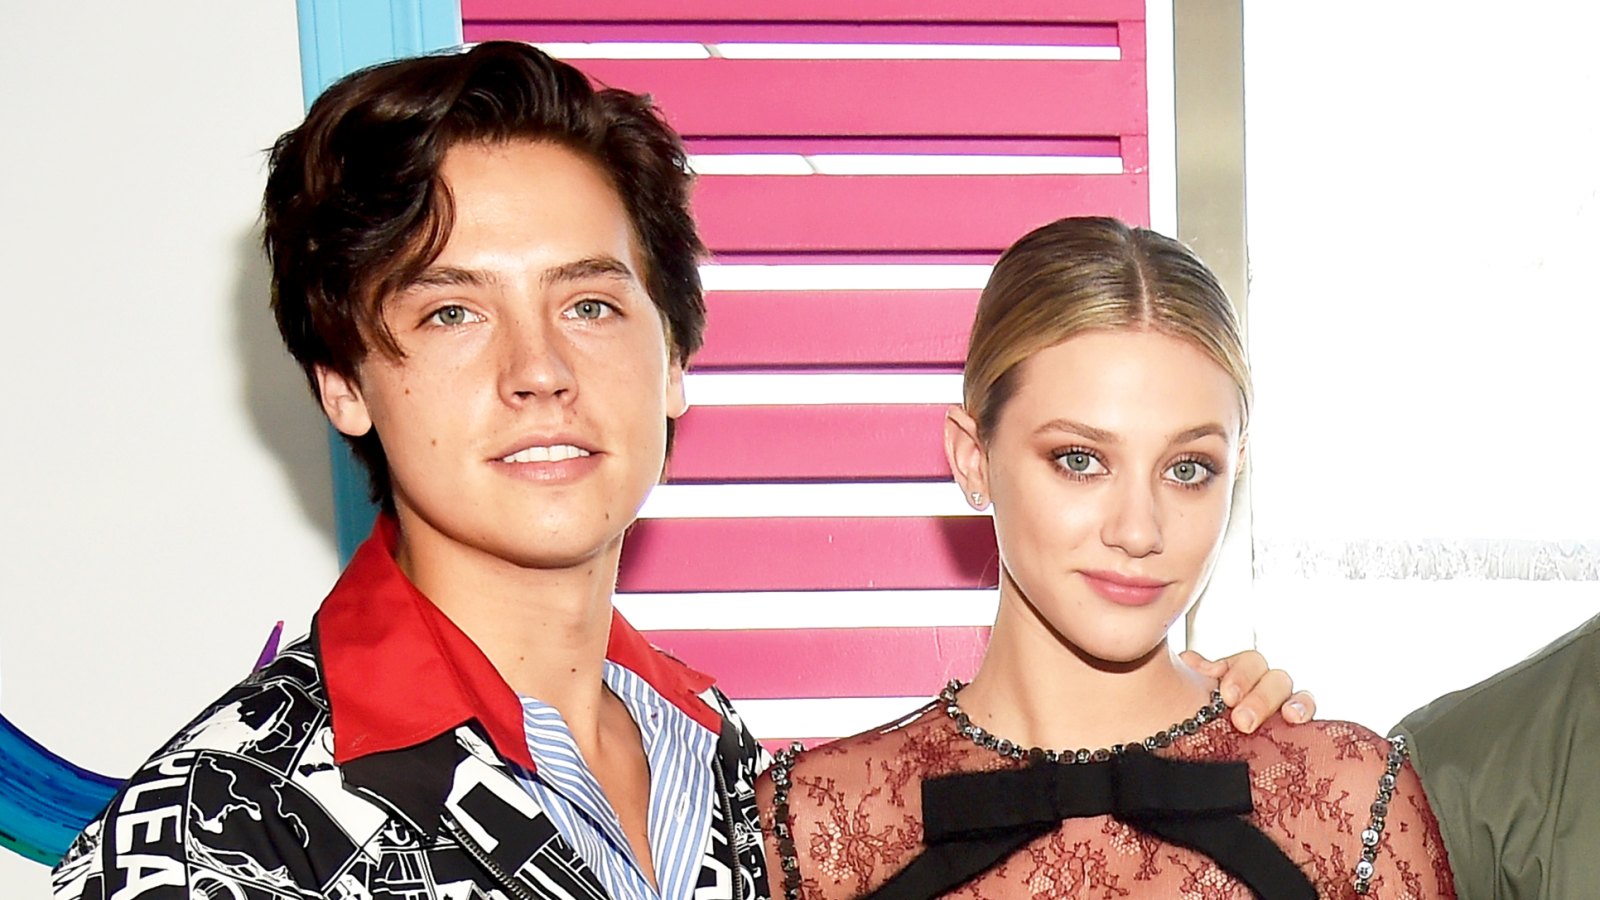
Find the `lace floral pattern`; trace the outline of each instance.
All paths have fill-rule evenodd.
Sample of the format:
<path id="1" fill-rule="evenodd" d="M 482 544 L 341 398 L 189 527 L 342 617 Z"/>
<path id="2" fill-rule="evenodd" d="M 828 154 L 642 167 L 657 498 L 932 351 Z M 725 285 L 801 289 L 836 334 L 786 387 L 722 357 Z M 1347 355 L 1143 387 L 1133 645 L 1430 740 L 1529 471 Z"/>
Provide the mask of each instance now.
<path id="1" fill-rule="evenodd" d="M 922 852 L 921 782 L 925 779 L 959 772 L 988 771 L 1024 765 L 973 745 L 937 707 L 932 706 L 902 723 L 802 753 L 790 771 L 789 822 L 799 862 L 801 896 L 809 900 L 845 900 L 873 891 Z M 1387 740 L 1358 725 L 1331 720 L 1293 727 L 1275 719 L 1252 736 L 1239 733 L 1225 718 L 1207 724 L 1160 753 L 1175 758 L 1210 761 L 1237 760 L 1249 763 L 1254 811 L 1249 818 L 1309 876 L 1323 899 L 1356 900 L 1354 870 L 1391 748 Z M 1253 894 L 1203 855 L 1165 843 L 1107 816 L 1067 819 L 1056 829 L 949 895 L 968 900 L 1007 900 L 1038 897 L 1113 900 L 1124 897 L 1168 897 L 1186 900 L 1244 900 Z M 1394 900 L 1455 897 L 1440 831 L 1408 762 L 1398 771 L 1367 897 Z M 770 859 L 777 860 L 770 775 L 757 785 Z"/>

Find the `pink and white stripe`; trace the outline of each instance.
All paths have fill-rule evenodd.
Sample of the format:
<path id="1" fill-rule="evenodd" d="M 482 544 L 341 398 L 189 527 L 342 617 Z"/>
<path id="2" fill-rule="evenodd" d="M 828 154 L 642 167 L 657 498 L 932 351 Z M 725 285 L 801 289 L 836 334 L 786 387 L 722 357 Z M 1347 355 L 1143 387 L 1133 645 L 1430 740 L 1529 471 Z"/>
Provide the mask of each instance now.
<path id="1" fill-rule="evenodd" d="M 710 316 L 706 345 L 696 362 L 667 485 L 653 495 L 626 546 L 618 605 L 652 640 L 697 668 L 714 673 L 762 738 L 828 739 L 891 719 L 933 695 L 948 677 L 970 675 L 982 652 L 993 610 L 997 565 L 991 522 L 964 506 L 942 456 L 941 423 L 946 405 L 959 401 L 959 370 L 977 294 L 998 252 L 1031 227 L 1072 213 L 1113 215 L 1141 225 L 1150 222 L 1144 0 L 1030 0 L 998 5 L 969 0 L 714 0 L 520 3 L 515 0 L 462 0 L 466 40 L 528 40 L 570 59 L 598 82 L 650 93 L 686 140 L 699 178 L 694 208 L 714 260 L 703 270 Z"/>

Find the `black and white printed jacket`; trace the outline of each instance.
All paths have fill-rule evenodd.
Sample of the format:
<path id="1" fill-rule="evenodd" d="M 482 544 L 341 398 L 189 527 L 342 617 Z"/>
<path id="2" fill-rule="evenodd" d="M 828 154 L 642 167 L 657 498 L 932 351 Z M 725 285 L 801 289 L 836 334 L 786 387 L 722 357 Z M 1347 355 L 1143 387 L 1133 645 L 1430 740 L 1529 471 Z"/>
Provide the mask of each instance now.
<path id="1" fill-rule="evenodd" d="M 331 706 L 320 653 L 332 603 L 350 579 L 350 569 L 320 613 L 313 637 L 293 645 L 210 707 L 137 771 L 100 817 L 80 835 L 52 875 L 55 900 L 552 900 L 605 900 L 602 884 L 514 775 L 484 724 L 476 720 L 444 730 L 417 744 L 336 761 L 335 728 L 340 692 Z M 691 900 L 769 900 L 753 786 L 766 757 L 720 692 L 707 686 L 698 696 L 721 720 L 714 807 L 698 885 Z M 429 661 L 403 660 L 418 676 L 415 697 L 428 694 Z M 628 640 L 643 641 L 622 622 Z M 346 612 L 370 615 L 370 605 Z"/>

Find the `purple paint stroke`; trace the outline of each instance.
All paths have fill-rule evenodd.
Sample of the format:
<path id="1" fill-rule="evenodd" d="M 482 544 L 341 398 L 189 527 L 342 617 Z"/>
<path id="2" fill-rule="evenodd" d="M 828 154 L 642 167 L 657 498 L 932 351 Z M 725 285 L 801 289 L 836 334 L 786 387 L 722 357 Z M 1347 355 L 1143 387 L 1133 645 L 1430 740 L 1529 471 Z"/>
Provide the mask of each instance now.
<path id="1" fill-rule="evenodd" d="M 252 670 L 257 671 L 263 668 L 273 661 L 278 654 L 280 642 L 284 627 L 284 622 L 280 620 L 276 624 L 269 636 Z"/>

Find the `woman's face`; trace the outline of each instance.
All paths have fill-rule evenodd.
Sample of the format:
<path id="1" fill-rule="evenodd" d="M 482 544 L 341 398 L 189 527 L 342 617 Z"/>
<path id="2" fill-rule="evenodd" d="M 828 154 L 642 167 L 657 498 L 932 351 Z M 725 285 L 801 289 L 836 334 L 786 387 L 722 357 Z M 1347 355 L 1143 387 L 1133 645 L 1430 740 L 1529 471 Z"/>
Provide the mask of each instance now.
<path id="1" fill-rule="evenodd" d="M 1114 663 L 1134 662 L 1161 645 L 1170 627 L 1199 594 L 1211 571 L 1230 511 L 1232 487 L 1240 457 L 1242 413 L 1239 390 L 1227 372 L 1191 342 L 1150 331 L 1089 332 L 1035 354 L 1017 369 L 1017 389 L 1001 412 L 986 448 L 977 445 L 963 413 L 953 413 L 947 436 L 953 463 L 969 493 L 977 490 L 992 499 L 1007 602 L 1021 602 L 1061 638 L 1088 657 Z"/>

